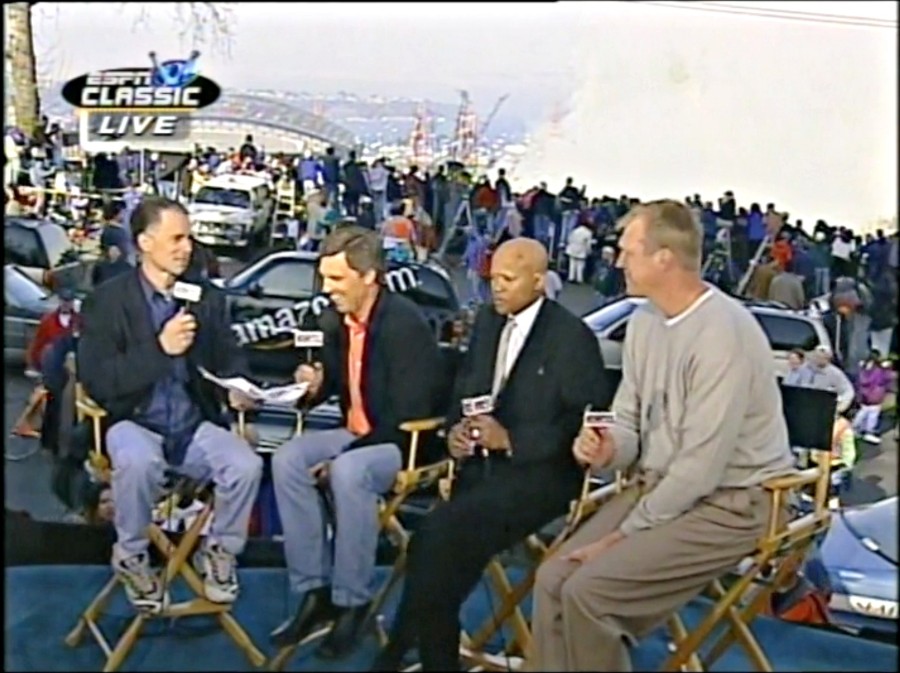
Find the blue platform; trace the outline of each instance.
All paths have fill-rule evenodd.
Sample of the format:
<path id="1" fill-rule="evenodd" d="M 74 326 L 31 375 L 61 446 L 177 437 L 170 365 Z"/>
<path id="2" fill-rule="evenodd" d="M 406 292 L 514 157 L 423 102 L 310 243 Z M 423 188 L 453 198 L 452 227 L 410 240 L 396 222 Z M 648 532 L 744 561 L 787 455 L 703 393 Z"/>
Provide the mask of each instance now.
<path id="1" fill-rule="evenodd" d="M 6 597 L 4 671 L 100 671 L 105 660 L 99 647 L 88 634 L 79 648 L 69 648 L 63 641 L 85 607 L 110 576 L 108 567 L 88 566 L 31 566 L 6 569 Z M 898 671 L 898 647 L 760 617 L 752 627 L 777 671 Z M 127 671 L 254 671 L 243 655 L 210 617 L 194 617 L 171 622 L 155 621 L 148 626 L 121 670 Z M 266 634 L 288 615 L 286 572 L 281 569 L 241 569 L 242 593 L 233 612 L 258 647 L 269 657 L 274 653 Z M 377 650 L 375 635 L 369 635 L 348 659 L 338 662 L 316 660 L 313 654 L 314 644 L 300 650 L 285 669 L 291 671 L 366 671 Z M 657 669 L 666 656 L 666 635 L 661 630 L 645 640 L 634 654 L 635 671 Z M 119 591 L 108 607 L 109 615 L 100 623 L 110 641 L 116 639 L 134 613 Z M 483 583 L 469 599 L 463 610 L 463 624 L 472 629 L 488 614 L 488 600 Z M 735 646 L 725 655 L 712 670 L 733 671 L 750 670 L 749 663 Z M 690 628 L 701 617 L 708 604 L 698 599 L 682 612 Z M 175 600 L 190 597 L 180 584 L 172 588 Z M 398 597 L 396 590 L 385 608 L 389 620 Z M 379 582 L 384 580 L 386 570 L 380 570 Z"/>

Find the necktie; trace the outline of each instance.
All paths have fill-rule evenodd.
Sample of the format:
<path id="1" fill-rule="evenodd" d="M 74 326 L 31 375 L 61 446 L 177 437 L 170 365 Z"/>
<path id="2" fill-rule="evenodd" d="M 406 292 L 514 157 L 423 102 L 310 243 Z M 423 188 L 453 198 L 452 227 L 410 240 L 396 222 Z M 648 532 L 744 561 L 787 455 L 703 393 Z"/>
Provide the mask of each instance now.
<path id="1" fill-rule="evenodd" d="M 508 319 L 501 333 L 497 351 L 492 388 L 492 396 L 496 397 L 498 393 L 505 383 L 507 376 L 507 358 L 511 336 L 516 326 L 514 319 Z"/>

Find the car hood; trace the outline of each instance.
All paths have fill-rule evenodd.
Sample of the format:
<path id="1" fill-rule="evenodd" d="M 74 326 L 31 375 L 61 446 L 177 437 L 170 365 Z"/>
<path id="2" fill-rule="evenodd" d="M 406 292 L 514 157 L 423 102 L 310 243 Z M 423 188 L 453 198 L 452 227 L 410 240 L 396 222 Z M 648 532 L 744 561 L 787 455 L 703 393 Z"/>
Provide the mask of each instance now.
<path id="1" fill-rule="evenodd" d="M 221 222 L 236 221 L 249 218 L 251 215 L 251 210 L 229 206 L 210 204 L 191 204 L 189 208 L 190 215 L 195 216 L 202 216 L 204 220 L 215 222 Z"/>
<path id="2" fill-rule="evenodd" d="M 835 516 L 819 551 L 819 555 L 836 593 L 896 601 L 897 593 L 897 565 L 869 548 L 853 533 L 841 516 Z"/>

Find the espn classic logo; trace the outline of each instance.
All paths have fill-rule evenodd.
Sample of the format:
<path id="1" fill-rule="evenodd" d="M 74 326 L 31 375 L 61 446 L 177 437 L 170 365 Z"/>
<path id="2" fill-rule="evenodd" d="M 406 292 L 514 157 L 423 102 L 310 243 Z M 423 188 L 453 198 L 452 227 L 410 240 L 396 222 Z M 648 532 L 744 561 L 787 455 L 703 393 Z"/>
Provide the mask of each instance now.
<path id="1" fill-rule="evenodd" d="M 95 142 L 112 141 L 134 142 L 149 139 L 184 139 L 189 135 L 189 114 L 217 102 L 222 92 L 221 87 L 211 79 L 200 75 L 197 64 L 200 53 L 194 50 L 187 59 L 177 59 L 158 62 L 154 51 L 149 53 L 149 67 L 116 68 L 88 73 L 67 82 L 62 89 L 63 98 L 78 109 L 87 128 L 87 140 Z"/>

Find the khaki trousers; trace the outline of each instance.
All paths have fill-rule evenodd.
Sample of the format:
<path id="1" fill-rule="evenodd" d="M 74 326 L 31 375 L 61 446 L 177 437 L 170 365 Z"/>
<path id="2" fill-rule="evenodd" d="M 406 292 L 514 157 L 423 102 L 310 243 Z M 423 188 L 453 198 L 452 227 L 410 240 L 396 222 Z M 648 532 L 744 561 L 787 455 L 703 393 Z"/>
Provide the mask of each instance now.
<path id="1" fill-rule="evenodd" d="M 723 489 L 704 499 L 692 510 L 666 524 L 628 536 L 584 564 L 563 560 L 563 556 L 614 531 L 638 500 L 643 489 L 633 487 L 616 496 L 586 521 L 551 559 L 546 560 L 537 571 L 532 621 L 534 653 L 526 668 L 535 671 L 632 671 L 629 648 L 702 591 L 710 582 L 736 566 L 741 559 L 753 553 L 769 519 L 770 500 L 763 488 Z"/>

